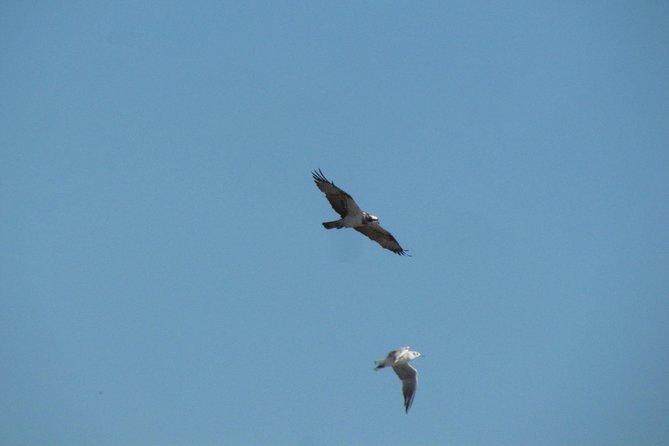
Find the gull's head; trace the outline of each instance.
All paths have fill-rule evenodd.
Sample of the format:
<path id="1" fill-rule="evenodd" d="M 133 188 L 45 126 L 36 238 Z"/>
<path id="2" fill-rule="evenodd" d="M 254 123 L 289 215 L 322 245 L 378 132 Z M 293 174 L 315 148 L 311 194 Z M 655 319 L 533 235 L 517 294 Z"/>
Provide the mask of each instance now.
<path id="1" fill-rule="evenodd" d="M 375 216 L 371 214 L 365 212 L 364 215 L 365 222 L 370 223 L 378 222 L 379 221 L 378 217 Z"/>
<path id="2" fill-rule="evenodd" d="M 415 351 L 411 351 L 409 352 L 411 359 L 411 360 L 416 359 L 423 356 L 423 354 L 419 352 Z"/>

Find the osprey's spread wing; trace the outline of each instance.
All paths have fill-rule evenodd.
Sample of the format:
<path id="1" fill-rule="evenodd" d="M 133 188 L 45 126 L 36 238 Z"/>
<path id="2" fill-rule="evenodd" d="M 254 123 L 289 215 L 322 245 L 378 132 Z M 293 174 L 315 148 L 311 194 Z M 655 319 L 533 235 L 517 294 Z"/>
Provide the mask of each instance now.
<path id="1" fill-rule="evenodd" d="M 372 240 L 377 242 L 383 247 L 399 255 L 405 255 L 406 251 L 399 244 L 392 234 L 383 228 L 378 223 L 375 222 L 356 227 L 353 229 L 365 235 Z"/>
<path id="2" fill-rule="evenodd" d="M 314 180 L 318 188 L 325 194 L 333 209 L 343 218 L 347 215 L 352 214 L 358 214 L 362 212 L 351 196 L 326 178 L 320 169 L 317 171 L 313 171 L 312 174 Z"/>
<path id="3" fill-rule="evenodd" d="M 416 390 L 417 377 L 417 370 L 407 363 L 399 365 L 393 367 L 393 369 L 402 382 L 402 388 L 404 399 L 405 410 L 407 413 L 411 406 L 412 405 Z"/>

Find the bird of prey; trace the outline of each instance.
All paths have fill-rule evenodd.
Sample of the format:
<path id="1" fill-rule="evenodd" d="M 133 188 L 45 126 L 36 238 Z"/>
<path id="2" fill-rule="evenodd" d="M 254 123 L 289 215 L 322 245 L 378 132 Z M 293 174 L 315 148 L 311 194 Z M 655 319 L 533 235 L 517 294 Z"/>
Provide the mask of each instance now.
<path id="1" fill-rule="evenodd" d="M 391 366 L 402 382 L 402 388 L 404 400 L 405 412 L 407 413 L 412 405 L 416 390 L 417 376 L 417 371 L 409 363 L 409 361 L 423 356 L 420 352 L 410 350 L 410 347 L 401 347 L 396 350 L 389 352 L 385 359 L 375 361 L 376 366 L 374 370 L 377 371 L 388 366 Z"/>
<path id="2" fill-rule="evenodd" d="M 347 193 L 338 187 L 332 182 L 326 179 L 320 169 L 311 173 L 317 186 L 326 196 L 332 207 L 341 217 L 339 220 L 321 223 L 327 229 L 340 228 L 352 228 L 363 234 L 383 247 L 399 255 L 405 255 L 407 251 L 402 248 L 392 234 L 380 226 L 378 217 L 361 210 L 352 197 Z"/>

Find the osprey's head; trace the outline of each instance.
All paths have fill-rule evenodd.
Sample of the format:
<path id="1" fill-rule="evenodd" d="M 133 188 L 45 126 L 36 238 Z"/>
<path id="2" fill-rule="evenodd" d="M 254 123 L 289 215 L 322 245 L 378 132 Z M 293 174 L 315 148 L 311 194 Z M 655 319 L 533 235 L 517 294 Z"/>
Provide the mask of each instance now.
<path id="1" fill-rule="evenodd" d="M 419 352 L 415 351 L 411 351 L 409 352 L 411 359 L 412 360 L 423 356 L 423 354 Z"/>
<path id="2" fill-rule="evenodd" d="M 365 223 L 372 223 L 377 222 L 380 220 L 375 216 L 366 212 L 363 212 L 363 215 Z"/>

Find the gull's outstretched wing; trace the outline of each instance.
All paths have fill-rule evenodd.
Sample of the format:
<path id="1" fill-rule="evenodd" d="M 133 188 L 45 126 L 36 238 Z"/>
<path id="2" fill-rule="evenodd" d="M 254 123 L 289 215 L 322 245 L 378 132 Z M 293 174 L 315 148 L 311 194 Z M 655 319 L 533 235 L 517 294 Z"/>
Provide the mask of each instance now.
<path id="1" fill-rule="evenodd" d="M 326 178 L 320 169 L 311 173 L 317 186 L 326 196 L 332 207 L 342 218 L 350 214 L 360 214 L 362 211 L 351 196 Z"/>
<path id="2" fill-rule="evenodd" d="M 387 358 L 389 358 L 393 360 L 393 362 L 397 360 L 403 353 L 410 350 L 410 346 L 405 346 L 407 347 L 400 347 L 388 353 Z"/>
<path id="3" fill-rule="evenodd" d="M 412 405 L 416 390 L 417 378 L 417 370 L 407 363 L 400 365 L 394 366 L 393 369 L 402 382 L 402 389 L 404 398 L 405 412 L 407 413 L 411 406 Z"/>
<path id="4" fill-rule="evenodd" d="M 354 229 L 381 245 L 382 247 L 391 251 L 399 255 L 405 255 L 406 251 L 400 245 L 393 235 L 378 224 L 378 223 L 375 222 L 355 227 Z"/>

